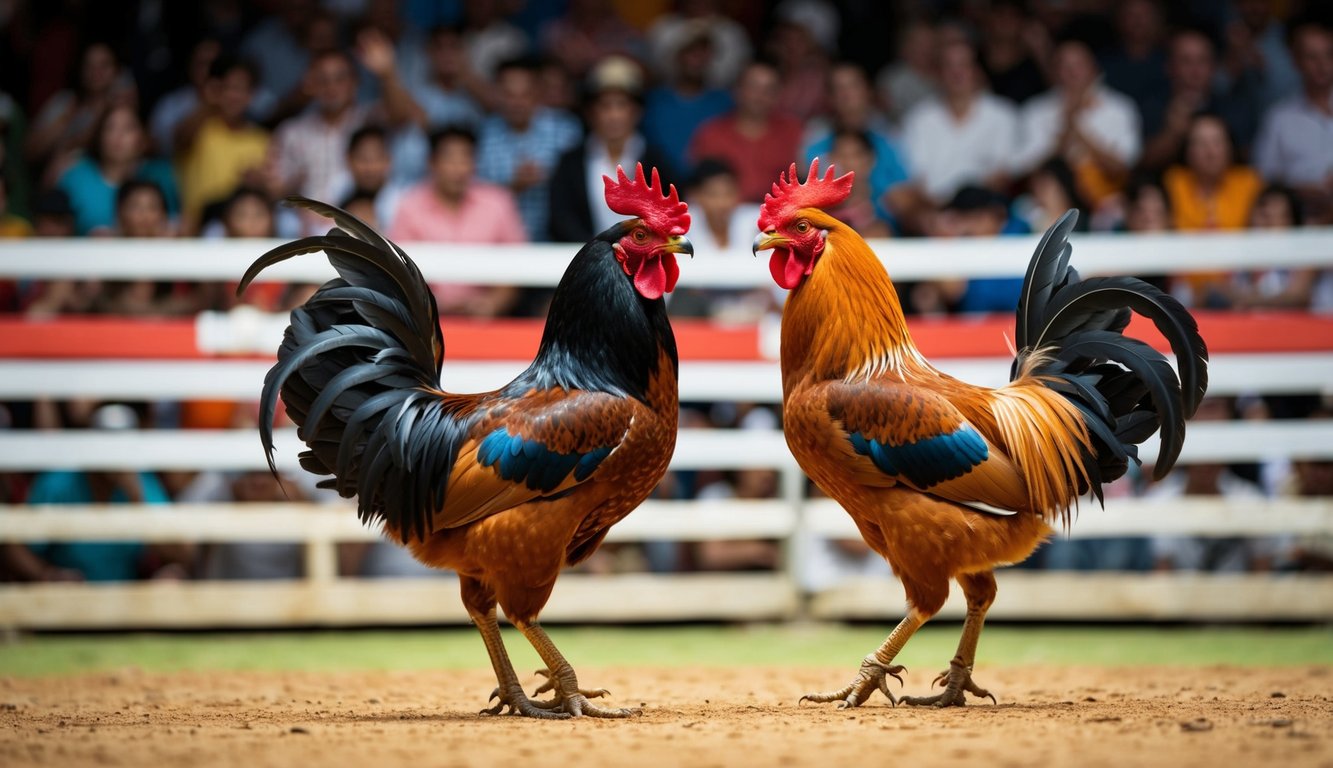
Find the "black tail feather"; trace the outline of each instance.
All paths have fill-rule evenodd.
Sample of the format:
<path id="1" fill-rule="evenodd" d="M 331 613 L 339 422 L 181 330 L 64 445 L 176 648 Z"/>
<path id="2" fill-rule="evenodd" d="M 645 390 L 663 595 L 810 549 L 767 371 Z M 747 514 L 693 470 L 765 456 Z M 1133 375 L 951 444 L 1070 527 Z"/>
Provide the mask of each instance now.
<path id="1" fill-rule="evenodd" d="M 351 215 L 332 206 L 300 197 L 287 201 L 333 219 L 337 226 L 324 236 L 308 237 L 275 248 L 254 261 L 241 280 L 239 294 L 267 267 L 301 254 L 323 251 L 339 276 L 327 282 L 302 306 L 294 310 L 275 364 L 266 377 L 261 397 L 260 434 L 270 467 L 274 470 L 273 424 L 280 397 L 308 449 L 299 455 L 301 466 L 314 473 L 335 475 L 318 485 L 335 488 L 344 497 L 358 496 L 359 516 L 364 520 L 381 519 L 403 535 L 423 538 L 430 533 L 432 517 L 444 495 L 446 478 L 466 429 L 438 389 L 444 347 L 434 298 L 418 268 L 400 248 Z"/>
<path id="2" fill-rule="evenodd" d="M 1133 277 L 1106 277 L 1082 279 L 1069 264 L 1071 249 L 1067 239 L 1078 217 L 1072 209 L 1045 233 L 1028 268 L 1017 312 L 1016 343 L 1020 351 L 1012 369 L 1013 377 L 1024 371 L 1042 376 L 1047 385 L 1067 398 L 1083 413 L 1097 455 L 1084 461 L 1090 476 L 1092 494 L 1101 499 L 1100 485 L 1124 474 L 1130 459 L 1137 461 L 1137 445 L 1160 431 L 1161 446 L 1153 475 L 1159 479 L 1173 467 L 1183 444 L 1186 419 L 1194 414 L 1207 389 L 1207 349 L 1194 318 L 1176 299 Z M 1134 311 L 1152 320 L 1169 344 L 1177 361 L 1174 370 L 1165 356 L 1143 342 L 1123 335 Z"/>

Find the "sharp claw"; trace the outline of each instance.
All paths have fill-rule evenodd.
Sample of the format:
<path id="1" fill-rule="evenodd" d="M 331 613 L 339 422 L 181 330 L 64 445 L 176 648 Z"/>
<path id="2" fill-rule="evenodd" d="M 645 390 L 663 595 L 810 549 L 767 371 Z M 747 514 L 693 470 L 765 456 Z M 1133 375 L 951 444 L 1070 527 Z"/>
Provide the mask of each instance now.
<path id="1" fill-rule="evenodd" d="M 499 698 L 500 694 L 500 688 L 498 687 L 493 690 L 493 691 L 488 699 L 488 702 Z"/>

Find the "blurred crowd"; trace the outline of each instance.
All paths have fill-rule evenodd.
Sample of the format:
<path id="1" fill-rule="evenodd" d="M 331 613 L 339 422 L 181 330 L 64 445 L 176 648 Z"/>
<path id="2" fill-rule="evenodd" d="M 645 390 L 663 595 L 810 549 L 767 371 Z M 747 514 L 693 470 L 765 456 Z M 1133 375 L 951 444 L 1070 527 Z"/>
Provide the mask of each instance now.
<path id="1" fill-rule="evenodd" d="M 336 203 L 401 241 L 500 243 L 584 241 L 619 218 L 603 202 L 599 176 L 641 161 L 681 188 L 695 215 L 691 236 L 699 253 L 743 253 L 755 230 L 758 203 L 780 170 L 818 156 L 858 175 L 854 193 L 835 213 L 868 237 L 966 237 L 1042 231 L 1069 207 L 1081 210 L 1080 230 L 1133 232 L 1280 229 L 1333 224 L 1333 6 L 1316 0 L 905 0 L 875 3 L 840 0 L 215 0 L 173 4 L 162 0 L 0 0 L 0 237 L 201 238 L 296 237 L 327 225 L 276 203 L 292 193 Z M 237 305 L 229 285 L 149 282 L 0 281 L 0 314 L 183 316 Z M 50 473 L 36 477 L 0 475 L 0 502 L 242 500 L 285 498 L 267 475 Z M 1049 567 L 1327 568 L 1327 559 L 1298 541 L 1133 541 L 1096 548 L 1063 541 L 1034 560 Z M 1310 269 L 1181 274 L 1165 264 L 1154 280 L 1196 308 L 1333 310 L 1333 273 Z M 239 427 L 254 423 L 251 408 L 221 403 L 96 404 L 0 403 L 0 428 Z M 1189 466 L 1155 487 L 1132 477 L 1124 493 L 1261 496 L 1333 494 L 1327 462 L 1255 467 Z M 269 576 L 299 572 L 299 546 L 231 557 L 225 548 L 122 548 L 119 576 L 228 574 L 270 563 Z M 611 548 L 593 567 L 771 568 L 782 556 L 773 541 Z M 1009 312 L 1015 304 L 1018 280 L 974 280 L 900 285 L 908 313 Z M 504 287 L 437 285 L 442 314 L 484 316 L 542 316 L 544 293 Z M 659 493 L 670 498 L 768 498 L 779 493 L 776 473 L 759 471 L 672 474 Z M 752 322 L 778 310 L 772 291 L 682 291 L 672 298 L 672 315 Z M 1212 400 L 1208 418 L 1318 418 L 1329 409 L 1319 398 Z M 683 425 L 715 428 L 777 427 L 780 419 L 768 406 L 688 403 Z M 99 578 L 44 549 L 7 546 L 3 562 L 11 578 Z M 808 542 L 811 577 L 881 567 L 855 542 Z M 378 547 L 348 548 L 342 565 L 349 574 L 410 570 Z M 301 303 L 311 288 L 262 285 L 244 300 L 276 312 Z M 315 499 L 319 492 L 290 477 L 286 488 Z"/>

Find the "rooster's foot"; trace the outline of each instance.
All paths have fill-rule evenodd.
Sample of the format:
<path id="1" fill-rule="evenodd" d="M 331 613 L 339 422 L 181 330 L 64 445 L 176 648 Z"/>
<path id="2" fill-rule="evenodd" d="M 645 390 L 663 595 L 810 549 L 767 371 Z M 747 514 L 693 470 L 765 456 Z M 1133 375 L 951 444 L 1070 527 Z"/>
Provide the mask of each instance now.
<path id="1" fill-rule="evenodd" d="M 579 688 L 575 685 L 570 685 L 565 681 L 573 677 L 572 671 L 566 675 L 553 674 L 547 669 L 540 669 L 535 673 L 547 679 L 534 692 L 534 696 L 550 691 L 554 695 L 550 701 L 534 702 L 537 706 L 565 713 L 574 717 L 584 716 L 606 718 L 624 718 L 642 714 L 639 709 L 615 708 L 604 707 L 591 703 L 589 699 L 600 698 L 610 694 L 606 688 L 592 689 Z"/>
<path id="2" fill-rule="evenodd" d="M 979 698 L 989 698 L 993 703 L 997 703 L 995 697 L 988 691 L 980 687 L 972 680 L 970 667 L 957 663 L 951 663 L 949 670 L 943 672 L 933 681 L 932 685 L 943 685 L 946 689 L 938 695 L 923 697 L 905 697 L 901 700 L 908 705 L 942 707 L 966 705 L 965 694 L 969 693 Z"/>
<path id="3" fill-rule="evenodd" d="M 560 710 L 557 702 L 531 701 L 516 684 L 511 688 L 496 688 L 489 699 L 498 701 L 494 706 L 481 710 L 480 714 L 493 716 L 502 714 L 517 715 L 541 719 L 567 719 L 574 715 Z"/>
<path id="4" fill-rule="evenodd" d="M 859 706 L 869 699 L 875 690 L 880 690 L 895 706 L 898 701 L 889 690 L 887 679 L 893 676 L 901 685 L 903 681 L 900 673 L 907 671 L 904 666 L 883 664 L 872 655 L 864 659 L 855 679 L 848 685 L 840 690 L 823 693 L 810 693 L 801 697 L 800 702 L 811 701 L 819 703 L 836 702 L 839 709 Z"/>

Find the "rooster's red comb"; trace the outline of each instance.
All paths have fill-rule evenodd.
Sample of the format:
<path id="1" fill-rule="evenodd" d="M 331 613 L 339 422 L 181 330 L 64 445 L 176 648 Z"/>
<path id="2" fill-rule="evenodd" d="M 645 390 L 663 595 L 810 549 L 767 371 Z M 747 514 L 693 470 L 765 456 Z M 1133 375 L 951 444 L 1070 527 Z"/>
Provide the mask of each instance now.
<path id="1" fill-rule="evenodd" d="M 609 208 L 616 213 L 636 217 L 644 221 L 651 230 L 669 235 L 683 235 L 689 230 L 690 222 L 687 203 L 680 201 L 675 185 L 670 185 L 668 193 L 664 193 L 657 169 L 653 168 L 650 183 L 646 180 L 642 164 L 638 163 L 634 180 L 629 179 L 622 166 L 617 166 L 617 180 L 604 175 L 605 199 Z"/>
<path id="2" fill-rule="evenodd" d="M 816 157 L 812 162 L 805 183 L 798 183 L 797 168 L 795 163 L 773 184 L 771 193 L 766 194 L 757 225 L 762 232 L 773 229 L 793 216 L 796 211 L 805 208 L 825 208 L 838 205 L 850 195 L 855 173 L 849 172 L 840 177 L 834 178 L 834 166 L 830 164 L 824 177 L 818 177 L 820 159 Z"/>

